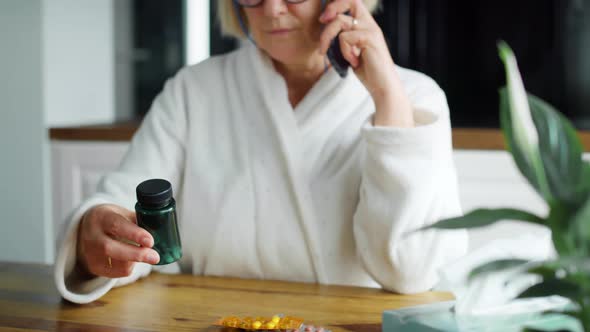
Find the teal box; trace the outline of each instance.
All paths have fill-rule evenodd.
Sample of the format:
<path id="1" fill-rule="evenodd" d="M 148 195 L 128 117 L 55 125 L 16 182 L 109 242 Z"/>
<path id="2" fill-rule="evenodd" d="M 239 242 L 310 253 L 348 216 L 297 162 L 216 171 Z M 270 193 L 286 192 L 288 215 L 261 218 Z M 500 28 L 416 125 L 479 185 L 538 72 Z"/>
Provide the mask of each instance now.
<path id="1" fill-rule="evenodd" d="M 465 315 L 456 315 L 453 311 L 454 301 L 448 301 L 388 311 L 383 312 L 382 332 L 400 331 L 409 332 L 430 332 L 441 331 L 464 332 L 484 332 L 488 331 L 521 332 L 525 326 L 534 328 L 552 330 L 566 329 L 575 332 L 582 332 L 581 326 L 575 319 L 561 315 L 541 315 L 537 313 L 511 314 L 477 316 Z"/>

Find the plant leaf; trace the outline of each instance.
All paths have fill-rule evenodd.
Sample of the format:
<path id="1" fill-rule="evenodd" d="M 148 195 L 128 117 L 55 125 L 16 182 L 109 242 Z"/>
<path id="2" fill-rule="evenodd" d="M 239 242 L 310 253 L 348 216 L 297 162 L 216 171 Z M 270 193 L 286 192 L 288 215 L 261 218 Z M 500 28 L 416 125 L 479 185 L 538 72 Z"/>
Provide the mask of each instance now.
<path id="1" fill-rule="evenodd" d="M 417 231 L 435 228 L 436 229 L 453 229 L 474 228 L 487 226 L 501 220 L 517 220 L 544 225 L 544 219 L 543 219 L 529 212 L 508 208 L 502 209 L 477 209 L 459 217 L 445 219 L 431 225 L 422 228 Z"/>
<path id="2" fill-rule="evenodd" d="M 561 311 L 557 310 L 548 310 L 541 313 L 544 315 L 561 315 L 568 316 L 574 318 L 579 318 L 580 313 L 578 311 L 568 310 Z"/>
<path id="3" fill-rule="evenodd" d="M 500 115 L 501 125 L 507 147 L 511 153 L 518 168 L 525 177 L 543 198 L 548 202 L 552 201 L 552 196 L 548 186 L 541 159 L 538 144 L 538 134 L 533 122 L 527 96 L 518 67 L 515 56 L 509 46 L 504 42 L 499 42 L 498 47 L 500 57 L 504 63 L 507 77 L 507 87 L 500 90 Z"/>
<path id="4" fill-rule="evenodd" d="M 586 257 L 562 257 L 558 259 L 536 263 L 526 270 L 526 273 L 535 274 L 547 279 L 558 278 L 558 274 L 562 274 L 561 279 L 573 274 L 579 274 L 587 276 L 590 282 L 590 258 Z"/>
<path id="5" fill-rule="evenodd" d="M 538 324 L 535 324 L 534 327 L 530 326 L 525 327 L 524 331 L 542 331 L 546 332 L 551 331 L 578 331 L 579 324 L 581 324 L 580 320 L 582 313 L 575 311 L 565 309 L 561 311 L 559 310 L 547 310 L 542 312 L 541 315 L 550 317 L 554 323 L 548 325 L 551 326 L 546 326 Z M 558 317 L 569 317 L 569 320 L 564 320 L 560 319 L 556 324 L 554 319 Z"/>
<path id="6" fill-rule="evenodd" d="M 545 279 L 539 283 L 532 286 L 527 289 L 517 296 L 517 298 L 524 298 L 545 297 L 549 296 L 558 295 L 569 299 L 576 302 L 580 295 L 582 290 L 580 286 L 572 282 L 560 279 L 553 278 L 549 279 Z"/>
<path id="7" fill-rule="evenodd" d="M 531 112 L 539 137 L 539 148 L 541 158 L 551 193 L 556 199 L 571 206 L 578 206 L 583 202 L 587 195 L 590 183 L 586 177 L 586 165 L 582 158 L 582 147 L 576 131 L 569 121 L 550 105 L 533 95 L 528 95 Z"/>
<path id="8" fill-rule="evenodd" d="M 581 208 L 575 212 L 574 216 L 570 219 L 568 230 L 568 234 L 573 240 L 575 248 L 576 254 L 588 257 L 590 254 L 590 198 L 588 198 Z"/>
<path id="9" fill-rule="evenodd" d="M 551 266 L 546 264 L 542 264 L 531 268 L 527 270 L 527 274 L 528 273 L 540 276 L 544 279 L 555 279 L 557 274 L 558 274 L 557 271 L 562 268 L 561 267 Z"/>
<path id="10" fill-rule="evenodd" d="M 470 281 L 479 276 L 494 272 L 500 271 L 512 268 L 523 265 L 529 262 L 528 260 L 520 259 L 502 259 L 498 260 L 492 261 L 479 266 L 471 271 L 468 278 Z"/>
<path id="11" fill-rule="evenodd" d="M 568 232 L 568 224 L 573 212 L 571 207 L 559 201 L 554 201 L 550 203 L 550 210 L 549 215 L 546 220 L 547 225 L 550 227 L 552 240 L 554 246 L 560 257 L 570 256 L 575 254 L 575 248 L 572 247 L 572 241 Z"/>
<path id="12" fill-rule="evenodd" d="M 549 189 L 545 175 L 539 151 L 536 149 L 530 149 L 526 150 L 522 145 L 518 143 L 517 129 L 513 126 L 508 92 L 506 87 L 499 89 L 500 99 L 500 122 L 506 146 L 511 154 L 516 165 L 522 174 L 536 191 L 543 197 L 545 201 L 550 202 L 553 198 Z"/>

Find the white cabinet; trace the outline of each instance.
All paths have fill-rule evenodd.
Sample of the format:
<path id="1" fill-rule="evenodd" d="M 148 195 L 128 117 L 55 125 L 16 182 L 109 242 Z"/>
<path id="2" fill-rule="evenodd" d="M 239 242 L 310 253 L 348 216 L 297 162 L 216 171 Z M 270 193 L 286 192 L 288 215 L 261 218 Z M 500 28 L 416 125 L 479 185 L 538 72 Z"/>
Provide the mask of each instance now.
<path id="1" fill-rule="evenodd" d="M 476 208 L 515 208 L 534 213 L 540 216 L 546 216 L 548 208 L 543 200 L 534 190 L 520 173 L 513 161 L 512 156 L 506 151 L 482 150 L 454 150 L 454 156 L 457 170 L 461 203 L 464 212 L 466 213 Z M 549 249 L 550 231 L 546 227 L 513 221 L 503 221 L 492 226 L 470 231 L 470 246 L 471 250 L 485 245 L 495 239 L 505 239 L 520 235 L 527 234 L 532 236 L 540 242 L 535 243 Z"/>
<path id="2" fill-rule="evenodd" d="M 100 142 L 78 141 L 66 141 L 52 140 L 51 145 L 52 173 L 53 220 L 54 238 L 61 229 L 61 226 L 73 209 L 94 192 L 102 175 L 109 171 L 116 169 L 128 147 L 129 142 Z"/>
<path id="3" fill-rule="evenodd" d="M 464 210 L 470 210 L 484 205 L 490 207 L 510 207 L 523 209 L 540 214 L 546 213 L 547 209 L 543 201 L 520 173 L 513 161 L 512 157 L 507 151 L 455 150 L 454 155 L 458 176 L 461 200 Z"/>
<path id="4" fill-rule="evenodd" d="M 461 201 L 464 212 L 480 207 L 515 207 L 544 216 L 548 209 L 542 200 L 531 188 L 514 165 L 511 156 L 505 151 L 455 150 L 454 155 L 457 167 Z M 59 231 L 63 222 L 70 212 L 95 190 L 97 184 L 103 174 L 117 167 L 128 146 L 128 142 L 105 142 L 51 141 L 53 180 L 53 210 L 54 230 Z M 476 248 L 496 238 L 508 237 L 525 232 L 536 235 L 540 239 L 548 237 L 548 231 L 542 227 L 507 221 L 493 227 L 471 231 L 471 247 Z"/>

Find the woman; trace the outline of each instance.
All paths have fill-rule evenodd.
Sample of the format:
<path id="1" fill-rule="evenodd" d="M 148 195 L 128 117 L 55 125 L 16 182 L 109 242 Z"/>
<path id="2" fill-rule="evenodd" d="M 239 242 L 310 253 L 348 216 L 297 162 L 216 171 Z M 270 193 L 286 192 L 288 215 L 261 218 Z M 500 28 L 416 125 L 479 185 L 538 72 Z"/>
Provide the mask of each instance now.
<path id="1" fill-rule="evenodd" d="M 419 73 L 394 66 L 382 33 L 369 11 L 377 1 L 333 0 L 322 9 L 322 0 L 236 0 L 236 6 L 229 0 L 223 0 L 220 12 L 225 31 L 239 36 L 239 14 L 253 42 L 234 52 L 182 70 L 166 84 L 136 134 L 119 169 L 104 178 L 97 193 L 75 211 L 64 233 L 56 262 L 55 276 L 60 293 L 71 302 L 85 303 L 97 299 L 113 287 L 130 283 L 148 274 L 158 259 L 150 234 L 137 226 L 133 210 L 135 185 L 149 178 L 169 178 L 176 193 L 184 255 L 178 265 L 183 273 L 383 287 L 391 291 L 409 293 L 429 290 L 437 281 L 437 269 L 464 254 L 467 243 L 465 232 L 426 232 L 404 235 L 437 220 L 460 213 L 452 154 L 448 108 L 444 94 L 432 80 Z M 325 54 L 330 42 L 339 33 L 340 48 L 353 69 L 344 80 L 327 64 Z M 142 246 L 128 245 L 125 240 L 136 242 Z"/>

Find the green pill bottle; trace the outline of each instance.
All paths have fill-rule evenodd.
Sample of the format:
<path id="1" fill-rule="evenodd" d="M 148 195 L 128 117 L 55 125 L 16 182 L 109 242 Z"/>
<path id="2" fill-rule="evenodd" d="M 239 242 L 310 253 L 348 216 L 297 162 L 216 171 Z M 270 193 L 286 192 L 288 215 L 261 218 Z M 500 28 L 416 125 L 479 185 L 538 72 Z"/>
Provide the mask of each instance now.
<path id="1" fill-rule="evenodd" d="M 164 265 L 172 263 L 178 260 L 182 257 L 182 251 L 180 238 L 178 229 L 176 209 L 176 203 L 173 197 L 172 185 L 168 181 L 161 179 L 152 179 L 142 182 L 136 187 L 137 203 L 135 207 L 138 225 L 148 231 L 154 237 L 154 244 L 153 248 L 160 256 L 160 260 L 156 265 Z"/>

